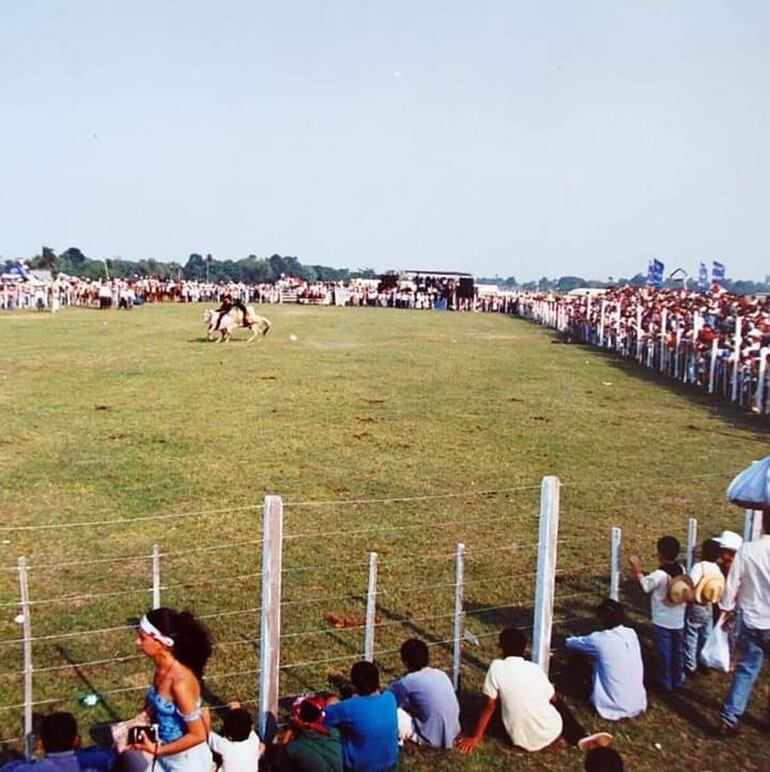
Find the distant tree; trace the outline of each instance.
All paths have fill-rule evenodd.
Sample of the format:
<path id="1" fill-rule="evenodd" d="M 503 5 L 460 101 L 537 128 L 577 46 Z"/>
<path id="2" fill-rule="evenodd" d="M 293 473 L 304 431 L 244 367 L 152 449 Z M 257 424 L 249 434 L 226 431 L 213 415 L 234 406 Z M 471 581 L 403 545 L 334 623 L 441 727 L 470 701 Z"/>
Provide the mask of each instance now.
<path id="1" fill-rule="evenodd" d="M 577 288 L 585 286 L 586 282 L 584 278 L 576 276 L 561 276 L 556 283 L 556 289 L 561 292 L 565 293 Z"/>
<path id="2" fill-rule="evenodd" d="M 53 249 L 43 246 L 42 251 L 42 255 L 36 258 L 37 268 L 44 270 L 54 271 L 57 267 L 58 263 L 58 259 Z"/>
<path id="3" fill-rule="evenodd" d="M 552 289 L 553 285 L 552 281 L 548 277 L 544 276 L 540 278 L 537 284 L 538 291 L 544 292 Z"/>
<path id="4" fill-rule="evenodd" d="M 287 273 L 286 266 L 283 257 L 277 254 L 274 254 L 268 258 L 268 263 L 270 267 L 270 280 L 274 281 L 280 278 L 281 274 Z"/>
<path id="5" fill-rule="evenodd" d="M 205 274 L 206 268 L 204 258 L 199 253 L 192 253 L 189 256 L 183 270 L 185 278 L 189 280 L 199 280 L 205 278 Z"/>
<path id="6" fill-rule="evenodd" d="M 529 281 L 524 283 L 521 287 L 524 291 L 534 291 L 538 288 L 538 284 L 533 281 Z"/>
<path id="7" fill-rule="evenodd" d="M 640 272 L 634 275 L 628 282 L 631 286 L 640 287 L 645 286 L 647 281 L 647 275 Z"/>
<path id="8" fill-rule="evenodd" d="M 78 247 L 70 247 L 59 255 L 59 259 L 65 261 L 74 266 L 80 265 L 87 261 L 88 259 Z"/>

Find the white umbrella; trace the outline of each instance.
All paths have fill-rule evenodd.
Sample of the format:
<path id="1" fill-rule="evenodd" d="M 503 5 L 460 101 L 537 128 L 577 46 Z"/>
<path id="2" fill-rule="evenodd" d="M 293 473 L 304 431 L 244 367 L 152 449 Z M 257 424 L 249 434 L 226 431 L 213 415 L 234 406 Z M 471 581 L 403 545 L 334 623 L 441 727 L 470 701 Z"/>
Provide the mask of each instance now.
<path id="1" fill-rule="evenodd" d="M 727 488 L 726 494 L 728 501 L 744 508 L 759 510 L 770 509 L 770 455 L 762 460 L 753 462 L 750 466 L 735 477 Z"/>

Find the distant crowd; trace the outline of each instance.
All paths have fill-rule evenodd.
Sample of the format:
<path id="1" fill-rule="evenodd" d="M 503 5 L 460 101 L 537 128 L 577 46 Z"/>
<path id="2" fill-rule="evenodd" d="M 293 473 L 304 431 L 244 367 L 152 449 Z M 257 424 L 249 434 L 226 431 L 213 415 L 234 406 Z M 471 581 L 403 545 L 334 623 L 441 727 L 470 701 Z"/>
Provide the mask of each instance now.
<path id="1" fill-rule="evenodd" d="M 450 278 L 420 277 L 416 280 L 404 280 L 385 287 L 375 280 L 354 279 L 347 282 L 312 282 L 286 277 L 274 283 L 255 284 L 196 281 L 152 278 L 91 280 L 60 275 L 49 281 L 29 280 L 0 283 L 0 307 L 9 310 L 31 308 L 54 311 L 67 306 L 128 309 L 146 303 L 216 303 L 227 293 L 245 303 L 294 303 L 331 306 L 400 308 L 420 310 L 449 310 L 512 313 L 515 294 L 491 289 L 473 297 L 463 296 L 458 281 Z"/>
<path id="2" fill-rule="evenodd" d="M 710 393 L 761 413 L 770 412 L 770 378 L 766 376 L 770 346 L 770 298 L 762 296 L 753 297 L 731 294 L 716 286 L 709 292 L 631 287 L 612 289 L 598 295 L 586 293 L 556 297 L 546 294 L 519 295 L 516 314 L 554 328 L 568 341 L 586 343 L 614 351 L 621 356 L 638 360 L 640 364 L 686 383 L 697 384 Z"/>
<path id="3" fill-rule="evenodd" d="M 482 690 L 485 701 L 465 734 L 461 730 L 461 706 L 448 676 L 430 665 L 428 644 L 413 637 L 400 648 L 405 674 L 386 687 L 375 663 L 356 661 L 340 694 L 308 693 L 294 698 L 286 731 L 266 743 L 255 732 L 251 713 L 232 702 L 217 732 L 202 701 L 202 678 L 213 647 L 207 628 L 190 613 L 161 608 L 150 611 L 138 622 L 137 647 L 155 666 L 143 711 L 134 719 L 113 726 L 114 748 L 80 750 L 76 721 L 70 713 L 55 712 L 43 717 L 40 733 L 44 757 L 38 762 L 12 762 L 0 772 L 108 772 L 119 762 L 127 770 L 161 769 L 165 772 L 210 772 L 213 761 L 225 772 L 253 772 L 260 766 L 288 772 L 382 771 L 396 769 L 404 745 L 446 753 L 453 748 L 468 754 L 479 746 L 494 715 L 498 713 L 510 743 L 521 751 L 533 753 L 572 745 L 584 753 L 584 770 L 620 772 L 625 766 L 609 732 L 587 732 L 568 706 L 568 700 L 586 698 L 603 721 L 636 720 L 648 707 L 644 660 L 637 632 L 627 625 L 622 604 L 607 598 L 596 607 L 595 632 L 566 638 L 565 646 L 571 658 L 565 665 L 564 685 L 558 692 L 541 667 L 526 658 L 527 638 L 521 630 L 509 627 L 499 633 L 500 656 L 489 664 Z M 652 630 L 657 658 L 656 688 L 665 695 L 712 667 L 729 670 L 730 638 L 738 658 L 730 689 L 715 720 L 713 734 L 726 739 L 736 734 L 770 645 L 770 512 L 763 511 L 763 536 L 745 544 L 737 533 L 726 531 L 704 543 L 699 558 L 688 572 L 679 560 L 680 544 L 673 536 L 662 536 L 657 543 L 657 568 L 645 574 L 640 557 L 632 556 L 629 563 L 640 590 L 651 597 Z"/>
<path id="4" fill-rule="evenodd" d="M 770 345 L 770 297 L 756 298 L 729 293 L 717 287 L 706 293 L 687 290 L 659 290 L 647 287 L 624 287 L 609 290 L 589 303 L 584 296 L 566 296 L 559 299 L 567 314 L 568 333 L 578 339 L 598 332 L 603 304 L 605 311 L 604 327 L 613 344 L 630 349 L 638 342 L 645 344 L 662 333 L 668 346 L 673 348 L 678 339 L 689 344 L 697 351 L 710 351 L 714 339 L 720 348 L 730 348 L 734 341 L 737 320 L 740 320 L 740 334 L 742 339 L 741 358 L 750 358 L 761 347 Z"/>

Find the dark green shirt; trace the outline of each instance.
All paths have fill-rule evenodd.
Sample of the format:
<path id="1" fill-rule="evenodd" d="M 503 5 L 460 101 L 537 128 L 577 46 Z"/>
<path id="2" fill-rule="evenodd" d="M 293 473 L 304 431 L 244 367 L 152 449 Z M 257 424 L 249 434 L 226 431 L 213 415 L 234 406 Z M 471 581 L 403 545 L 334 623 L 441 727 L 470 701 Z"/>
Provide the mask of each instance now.
<path id="1" fill-rule="evenodd" d="M 342 746 L 339 730 L 331 728 L 327 734 L 305 729 L 301 730 L 298 736 L 287 745 L 287 754 L 297 769 L 303 772 L 343 772 L 343 763 Z"/>

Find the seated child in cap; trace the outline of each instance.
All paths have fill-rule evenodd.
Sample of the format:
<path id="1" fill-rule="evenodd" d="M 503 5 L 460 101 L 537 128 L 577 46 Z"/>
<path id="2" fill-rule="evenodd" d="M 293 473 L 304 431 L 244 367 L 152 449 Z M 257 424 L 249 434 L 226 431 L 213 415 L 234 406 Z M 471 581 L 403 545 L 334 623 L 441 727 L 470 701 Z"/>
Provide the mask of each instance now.
<path id="1" fill-rule="evenodd" d="M 337 698 L 322 695 L 302 694 L 295 699 L 292 706 L 290 726 L 281 741 L 285 744 L 285 754 L 276 768 L 296 772 L 343 772 L 343 758 L 341 734 L 337 727 L 328 727 L 324 725 L 325 709 L 328 705 L 338 702 Z"/>
<path id="2" fill-rule="evenodd" d="M 213 731 L 209 731 L 209 745 L 212 751 L 220 755 L 221 759 L 220 769 L 224 772 L 255 772 L 258 768 L 259 758 L 264 748 L 257 735 L 253 730 L 253 724 L 250 714 L 237 703 L 229 703 L 228 711 L 224 716 L 221 735 Z"/>
<path id="3" fill-rule="evenodd" d="M 685 625 L 684 660 L 686 673 L 693 676 L 698 670 L 698 662 L 701 651 L 713 627 L 714 620 L 713 603 L 718 601 L 722 591 L 718 593 L 719 597 L 709 598 L 704 596 L 718 590 L 717 581 L 724 587 L 724 579 L 717 561 L 720 555 L 721 547 L 715 540 L 709 539 L 704 542 L 701 548 L 701 560 L 695 563 L 690 570 L 690 577 L 695 588 L 695 597 L 692 603 L 688 604 L 685 617 Z"/>
<path id="4" fill-rule="evenodd" d="M 644 575 L 640 558 L 636 555 L 632 555 L 629 560 L 635 577 L 639 582 L 644 592 L 651 595 L 651 613 L 655 643 L 660 662 L 660 686 L 663 691 L 671 691 L 681 686 L 684 682 L 684 651 L 683 640 L 686 603 L 672 605 L 667 602 L 670 582 L 676 577 L 685 574 L 685 569 L 677 560 L 680 550 L 679 540 L 671 536 L 664 536 L 657 541 L 657 553 L 659 568 L 648 575 Z"/>

